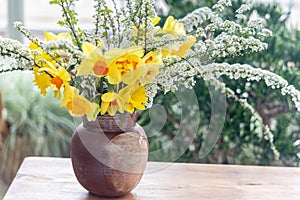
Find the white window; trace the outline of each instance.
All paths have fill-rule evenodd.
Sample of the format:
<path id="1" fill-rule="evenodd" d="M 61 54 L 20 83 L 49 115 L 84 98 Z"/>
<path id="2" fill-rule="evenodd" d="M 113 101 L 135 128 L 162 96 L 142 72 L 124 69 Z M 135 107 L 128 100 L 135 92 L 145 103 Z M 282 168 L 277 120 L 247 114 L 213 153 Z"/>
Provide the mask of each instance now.
<path id="1" fill-rule="evenodd" d="M 0 0 L 0 35 L 4 36 L 6 34 L 4 33 L 8 31 L 6 29 L 7 27 L 7 18 L 8 14 L 7 7 L 7 1 L 9 0 Z"/>
<path id="2" fill-rule="evenodd" d="M 0 35 L 10 37 L 8 33 L 13 34 L 12 23 L 13 22 L 9 22 L 9 19 L 19 15 L 23 17 L 24 24 L 32 31 L 40 37 L 42 37 L 44 30 L 57 32 L 64 30 L 56 22 L 61 19 L 61 8 L 56 5 L 50 5 L 49 2 L 51 0 L 0 0 Z M 80 22 L 79 25 L 82 29 L 87 29 L 93 26 L 92 14 L 94 14 L 94 10 L 93 5 L 95 4 L 95 0 L 81 0 L 76 3 L 76 8 L 75 8 L 78 13 Z M 300 1 L 298 0 L 278 0 L 283 6 L 286 11 L 289 6 L 293 6 L 292 15 L 292 19 L 291 21 L 294 26 L 299 24 Z M 156 4 L 162 5 L 165 0 L 156 0 Z M 261 1 L 270 3 L 274 0 L 258 0 Z M 110 0 L 106 0 L 109 6 L 113 6 Z M 125 0 L 117 0 L 118 5 Z M 12 9 L 8 9 L 9 5 L 8 4 L 12 5 Z M 22 13 L 17 11 L 24 11 Z"/>

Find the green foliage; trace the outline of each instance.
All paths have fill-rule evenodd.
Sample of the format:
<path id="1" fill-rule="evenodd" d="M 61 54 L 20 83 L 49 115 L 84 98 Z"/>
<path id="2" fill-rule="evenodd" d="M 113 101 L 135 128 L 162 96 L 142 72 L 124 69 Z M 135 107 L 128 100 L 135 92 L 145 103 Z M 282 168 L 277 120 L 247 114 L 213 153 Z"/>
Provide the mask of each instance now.
<path id="1" fill-rule="evenodd" d="M 0 82 L 0 92 L 2 96 L 6 113 L 5 121 L 7 122 L 8 127 L 8 131 L 0 141 L 0 154 L 1 160 L 0 167 L 0 171 L 3 176 L 7 173 L 11 173 L 18 168 L 18 166 L 24 157 L 29 155 L 50 156 L 58 156 L 69 157 L 69 144 L 71 135 L 74 129 L 74 123 L 73 118 L 69 115 L 67 111 L 59 107 L 60 102 L 51 95 L 45 97 L 41 96 L 31 83 L 33 78 L 31 72 L 15 72 L 1 75 Z M 10 169 L 7 168 L 8 163 L 14 163 L 14 167 L 9 165 Z"/>
<path id="2" fill-rule="evenodd" d="M 211 111 L 210 96 L 206 84 L 199 79 L 194 89 L 197 95 L 200 108 L 200 112 L 195 117 L 201 117 L 198 133 L 192 144 L 192 148 L 186 148 L 182 155 L 177 161 L 192 162 L 227 163 L 242 164 L 269 165 L 283 165 L 294 166 L 299 163 L 299 158 L 297 154 L 300 150 L 300 145 L 295 145 L 300 137 L 300 125 L 299 114 L 292 105 L 291 100 L 281 96 L 279 91 L 271 89 L 261 82 L 255 83 L 251 83 L 246 80 L 241 80 L 238 82 L 223 78 L 223 82 L 230 88 L 236 92 L 240 98 L 247 98 L 249 103 L 253 105 L 262 117 L 265 124 L 269 125 L 274 135 L 274 142 L 281 155 L 280 160 L 275 160 L 272 150 L 270 148 L 270 143 L 266 141 L 259 128 L 253 119 L 251 114 L 237 103 L 229 99 L 227 102 L 227 111 L 225 123 L 220 138 L 212 151 L 207 156 L 203 158 L 199 156 L 199 151 L 204 140 L 207 128 L 210 124 Z M 260 3 L 255 5 L 248 15 L 256 12 L 267 21 L 269 29 L 273 31 L 273 36 L 266 40 L 270 47 L 265 51 L 251 55 L 229 59 L 219 60 L 220 62 L 239 63 L 249 64 L 255 67 L 267 69 L 280 75 L 299 88 L 300 86 L 300 75 L 299 71 L 300 57 L 300 31 L 287 28 L 286 23 L 290 13 L 283 13 L 279 4 L 262 4 Z M 171 9 L 170 14 L 177 18 L 183 17 L 186 13 L 199 6 L 211 6 L 215 1 L 197 1 L 193 4 L 189 1 L 166 0 Z M 172 116 L 176 117 L 172 110 L 172 103 L 174 97 L 170 96 L 157 96 L 156 101 L 162 103 Z M 161 148 L 166 143 L 165 139 L 157 138 L 150 138 L 150 149 Z M 178 124 L 168 121 L 162 131 L 168 135 L 174 131 L 178 130 Z M 178 152 L 166 152 L 153 160 L 163 160 Z M 239 7 L 243 1 L 241 0 L 235 0 L 232 8 L 235 9 Z M 226 17 L 234 21 L 233 12 L 228 12 Z M 183 135 L 188 133 L 183 130 Z M 179 115 L 176 119 L 180 119 Z"/>
<path id="3" fill-rule="evenodd" d="M 256 154 L 254 158 L 258 164 L 273 164 L 295 166 L 299 161 L 297 154 L 300 151 L 292 145 L 299 139 L 300 129 L 300 122 L 294 119 L 299 118 L 299 113 L 296 113 L 296 109 L 292 106 L 291 99 L 280 96 L 280 92 L 267 87 L 262 83 L 254 83 L 240 82 L 242 85 L 236 85 L 235 83 L 228 81 L 227 85 L 233 86 L 235 85 L 236 90 L 240 90 L 240 96 L 247 95 L 249 100 L 255 107 L 263 119 L 265 124 L 267 124 L 271 127 L 274 134 L 274 142 L 281 154 L 281 157 L 279 161 L 274 161 L 265 147 L 269 145 L 263 141 L 255 141 L 254 145 L 262 149 L 260 154 Z M 298 88 L 300 87 L 299 82 L 300 78 L 299 74 L 299 47 L 300 39 L 298 30 L 287 28 L 286 23 L 290 13 L 283 13 L 282 10 L 278 4 L 271 4 L 267 5 L 257 4 L 254 7 L 258 14 L 266 20 L 269 27 L 272 31 L 274 35 L 267 40 L 269 47 L 266 51 L 262 52 L 242 58 L 230 59 L 229 62 L 234 62 L 247 63 L 253 66 L 267 69 L 276 73 L 283 77 Z M 236 110 L 229 107 L 228 112 L 233 114 Z M 253 135 L 253 130 L 248 133 Z"/>
<path id="4" fill-rule="evenodd" d="M 75 42 L 79 48 L 81 45 L 81 44 L 77 35 L 79 31 L 80 34 L 81 30 L 78 28 L 76 28 L 77 23 L 78 25 L 78 21 L 77 17 L 79 15 L 76 13 L 74 9 L 75 7 L 75 2 L 79 0 L 52 0 L 51 2 L 50 0 L 50 5 L 56 5 L 60 6 L 62 10 L 62 14 L 63 20 L 59 20 L 58 23 L 61 26 L 66 28 L 70 30 L 75 39 Z"/>

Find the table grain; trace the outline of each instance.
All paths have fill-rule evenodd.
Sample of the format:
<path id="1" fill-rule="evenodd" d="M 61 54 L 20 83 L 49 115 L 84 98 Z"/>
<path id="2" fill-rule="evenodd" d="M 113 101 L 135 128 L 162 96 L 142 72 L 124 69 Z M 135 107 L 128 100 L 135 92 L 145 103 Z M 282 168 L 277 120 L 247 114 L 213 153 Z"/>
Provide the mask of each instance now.
<path id="1" fill-rule="evenodd" d="M 71 162 L 69 158 L 31 157 L 27 157 L 23 162 L 16 176 L 5 195 L 4 200 L 94 200 L 109 199 L 132 200 L 156 199 L 163 200 L 219 200 L 300 200 L 300 168 L 282 167 L 273 167 L 228 165 L 200 164 L 175 163 L 155 162 L 148 162 L 144 176 L 139 184 L 129 195 L 119 198 L 102 198 L 91 195 L 77 182 L 71 166 Z"/>

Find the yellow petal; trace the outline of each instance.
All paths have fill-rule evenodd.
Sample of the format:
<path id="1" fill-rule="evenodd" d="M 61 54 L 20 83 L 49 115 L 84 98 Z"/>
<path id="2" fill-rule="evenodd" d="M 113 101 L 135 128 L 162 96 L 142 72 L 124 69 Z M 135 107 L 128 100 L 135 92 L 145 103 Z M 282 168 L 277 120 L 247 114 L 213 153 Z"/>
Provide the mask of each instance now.
<path id="1" fill-rule="evenodd" d="M 110 116 L 114 116 L 118 110 L 118 107 L 116 106 L 109 106 L 107 111 Z"/>
<path id="2" fill-rule="evenodd" d="M 55 40 L 56 39 L 56 35 L 54 33 L 50 32 L 44 31 L 45 39 L 47 41 Z"/>
<path id="3" fill-rule="evenodd" d="M 48 61 L 47 61 L 44 63 L 42 68 L 39 68 L 40 73 L 41 72 L 45 71 L 52 75 L 53 77 L 56 76 L 58 71 L 57 70 L 57 69 L 54 64 Z"/>
<path id="4" fill-rule="evenodd" d="M 141 87 L 137 88 L 134 92 L 131 97 L 131 102 L 133 106 L 133 107 L 137 108 L 141 110 L 145 110 L 145 108 L 143 104 L 145 104 L 147 101 L 146 92 L 144 87 Z"/>
<path id="5" fill-rule="evenodd" d="M 152 25 L 154 26 L 158 24 L 161 19 L 158 15 L 156 18 L 155 16 L 152 20 Z"/>
<path id="6" fill-rule="evenodd" d="M 188 37 L 188 40 L 184 42 L 182 46 L 180 47 L 178 51 L 175 51 L 172 53 L 181 57 L 185 57 L 187 51 L 191 49 L 191 48 L 194 44 L 196 42 L 196 38 L 194 36 L 190 35 L 186 37 Z"/>
<path id="7" fill-rule="evenodd" d="M 30 50 L 35 50 L 39 48 L 41 51 L 41 47 L 40 49 L 36 44 L 32 43 L 30 43 L 29 46 Z"/>
<path id="8" fill-rule="evenodd" d="M 69 85 L 66 85 L 64 89 L 64 93 L 61 105 L 61 107 L 66 106 L 67 108 L 67 104 L 72 101 L 73 95 L 75 91 L 76 89 L 77 91 L 77 89 Z"/>
<path id="9" fill-rule="evenodd" d="M 82 50 L 84 54 L 86 57 L 93 53 L 97 48 L 96 46 L 90 43 L 86 42 L 85 41 L 82 45 Z"/>
<path id="10" fill-rule="evenodd" d="M 170 34 L 174 36 L 175 37 L 179 36 L 178 35 L 178 34 L 185 35 L 186 33 L 184 29 L 184 25 L 183 24 L 178 22 L 173 16 L 169 16 L 166 20 L 166 21 L 161 31 L 164 34 Z"/>
<path id="11" fill-rule="evenodd" d="M 109 83 L 115 85 L 120 83 L 122 79 L 121 78 L 121 71 L 116 68 L 117 67 L 111 67 L 113 68 L 109 68 L 109 71 L 107 75 L 107 79 Z"/>
<path id="12" fill-rule="evenodd" d="M 78 89 L 72 87 L 70 91 L 72 91 L 71 95 L 66 93 L 67 96 L 68 94 L 70 99 L 67 100 L 67 104 L 65 105 L 69 111 L 72 116 L 81 116 L 86 115 L 92 119 L 95 119 L 100 110 L 99 105 L 95 103 L 91 102 L 84 97 L 80 95 Z"/>
<path id="13" fill-rule="evenodd" d="M 38 68 L 36 67 L 35 67 L 33 72 L 34 76 L 34 78 L 33 82 L 35 82 L 35 85 L 40 89 L 40 93 L 45 96 L 47 93 L 46 89 L 49 87 L 50 87 L 51 83 L 51 77 L 47 74 L 43 72 L 38 72 Z"/>
<path id="14" fill-rule="evenodd" d="M 52 40 L 57 41 L 61 39 L 64 39 L 71 40 L 71 37 L 69 33 L 61 33 L 57 34 L 57 35 L 51 32 L 44 31 L 45 39 L 46 41 L 50 41 Z"/>
<path id="15" fill-rule="evenodd" d="M 116 99 L 116 95 L 118 94 L 112 92 L 108 92 L 108 93 L 103 94 L 101 98 L 103 100 L 101 101 L 107 102 L 111 102 Z"/>
<path id="16" fill-rule="evenodd" d="M 106 102 L 102 101 L 101 106 L 101 115 L 104 115 L 107 111 L 110 103 L 108 102 Z"/>
<path id="17" fill-rule="evenodd" d="M 77 69 L 77 73 L 75 73 L 79 76 L 82 76 L 90 74 L 93 68 L 94 64 L 94 60 L 88 59 L 86 59 L 82 61 L 80 65 Z"/>
<path id="18" fill-rule="evenodd" d="M 69 33 L 67 33 L 61 32 L 63 33 L 59 33 L 57 36 L 56 40 L 64 39 L 68 40 L 72 40 L 72 39 Z"/>
<path id="19" fill-rule="evenodd" d="M 71 81 L 71 77 L 68 71 L 64 68 L 60 66 L 58 69 L 58 74 L 57 74 L 62 80 L 67 81 Z"/>

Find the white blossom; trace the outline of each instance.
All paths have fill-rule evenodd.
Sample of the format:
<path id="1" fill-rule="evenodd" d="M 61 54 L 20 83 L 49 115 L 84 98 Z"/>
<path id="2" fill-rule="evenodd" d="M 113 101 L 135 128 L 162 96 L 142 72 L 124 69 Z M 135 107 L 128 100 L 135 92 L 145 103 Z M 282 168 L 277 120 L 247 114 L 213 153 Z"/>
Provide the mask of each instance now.
<path id="1" fill-rule="evenodd" d="M 300 91 L 296 89 L 293 85 L 289 85 L 288 81 L 276 74 L 270 71 L 252 67 L 249 65 L 233 64 L 231 65 L 227 63 L 213 63 L 205 66 L 197 70 L 201 70 L 202 78 L 210 75 L 218 78 L 219 77 L 224 75 L 232 79 L 239 79 L 241 78 L 246 79 L 249 81 L 265 81 L 266 85 L 273 89 L 281 89 L 282 95 L 289 95 L 294 104 L 298 111 L 300 111 Z"/>
<path id="2" fill-rule="evenodd" d="M 241 14 L 251 9 L 252 7 L 252 5 L 250 4 L 243 4 L 240 6 L 241 7 L 237 9 L 236 12 L 236 13 Z"/>

